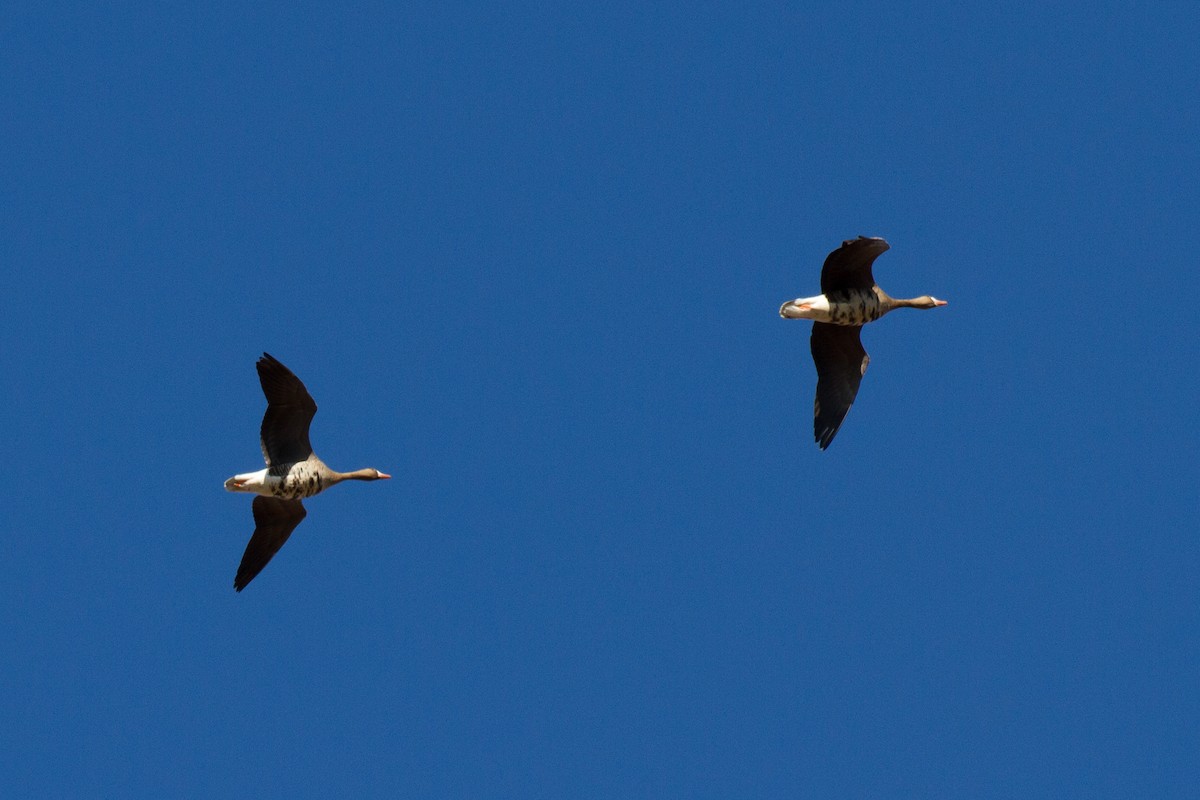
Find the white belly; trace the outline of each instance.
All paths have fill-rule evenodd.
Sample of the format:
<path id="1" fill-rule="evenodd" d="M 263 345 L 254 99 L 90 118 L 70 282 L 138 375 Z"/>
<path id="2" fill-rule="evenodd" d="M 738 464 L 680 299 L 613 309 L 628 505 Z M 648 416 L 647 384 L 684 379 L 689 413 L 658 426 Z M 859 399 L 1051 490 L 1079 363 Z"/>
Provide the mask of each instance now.
<path id="1" fill-rule="evenodd" d="M 784 303 L 779 312 L 782 318 L 807 319 L 823 322 L 830 322 L 830 303 L 828 298 L 823 294 L 812 297 L 800 298 Z"/>

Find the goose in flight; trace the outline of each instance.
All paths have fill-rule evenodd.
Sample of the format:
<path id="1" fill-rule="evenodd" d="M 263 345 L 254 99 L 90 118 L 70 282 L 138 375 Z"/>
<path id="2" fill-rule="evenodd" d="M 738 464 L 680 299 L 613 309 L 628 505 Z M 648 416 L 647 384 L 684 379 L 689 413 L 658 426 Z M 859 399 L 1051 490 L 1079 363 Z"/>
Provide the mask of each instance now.
<path id="1" fill-rule="evenodd" d="M 234 589 L 239 592 L 263 569 L 307 514 L 301 501 L 345 480 L 373 481 L 392 477 L 373 468 L 342 473 L 331 469 L 315 455 L 309 441 L 309 426 L 318 408 L 301 381 L 286 366 L 265 352 L 256 365 L 260 383 L 268 403 L 260 431 L 261 446 L 267 467 L 259 471 L 235 475 L 224 482 L 227 491 L 255 493 L 252 508 L 255 530 L 246 548 L 234 581 Z"/>
<path id="2" fill-rule="evenodd" d="M 814 321 L 810 342 L 811 350 L 818 376 L 814 414 L 814 435 L 821 450 L 826 449 L 834 438 L 855 398 L 869 362 L 869 358 L 860 340 L 861 327 L 880 318 L 891 310 L 902 307 L 926 309 L 947 305 L 946 301 L 928 295 L 910 299 L 891 298 L 874 281 L 871 264 L 890 247 L 883 238 L 860 236 L 846 241 L 826 257 L 821 274 L 821 295 L 784 302 L 779 312 L 782 317 L 790 319 L 809 319 Z"/>

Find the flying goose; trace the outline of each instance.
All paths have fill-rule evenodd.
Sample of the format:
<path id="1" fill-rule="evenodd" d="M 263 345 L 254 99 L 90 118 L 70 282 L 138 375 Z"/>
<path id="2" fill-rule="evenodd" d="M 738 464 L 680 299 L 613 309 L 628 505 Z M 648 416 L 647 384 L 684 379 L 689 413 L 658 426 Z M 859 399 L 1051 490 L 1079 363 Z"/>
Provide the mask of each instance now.
<path id="1" fill-rule="evenodd" d="M 822 267 L 820 295 L 792 300 L 783 304 L 779 313 L 784 318 L 814 320 L 810 345 L 818 376 L 814 414 L 814 435 L 821 450 L 827 449 L 836 434 L 855 398 L 870 359 L 860 341 L 861 326 L 878 319 L 893 309 L 904 307 L 926 309 L 947 305 L 945 301 L 927 295 L 911 299 L 891 298 L 876 284 L 872 274 L 872 263 L 890 247 L 883 238 L 860 236 L 846 242 L 829 254 Z"/>
<path id="2" fill-rule="evenodd" d="M 309 441 L 309 426 L 318 408 L 301 381 L 286 366 L 265 352 L 256 364 L 260 382 L 268 404 L 260 429 L 260 442 L 267 469 L 232 476 L 223 484 L 228 491 L 256 493 L 252 506 L 255 530 L 246 548 L 234 581 L 234 589 L 239 592 L 263 569 L 307 514 L 300 499 L 310 497 L 343 480 L 373 481 L 392 477 L 372 468 L 343 473 L 331 469 L 315 455 Z"/>

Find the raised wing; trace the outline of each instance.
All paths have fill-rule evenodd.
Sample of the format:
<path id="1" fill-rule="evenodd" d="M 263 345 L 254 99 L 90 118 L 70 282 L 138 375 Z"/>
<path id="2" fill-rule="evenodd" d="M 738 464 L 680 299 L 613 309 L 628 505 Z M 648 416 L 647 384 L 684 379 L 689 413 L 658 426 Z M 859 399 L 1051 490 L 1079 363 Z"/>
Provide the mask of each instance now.
<path id="1" fill-rule="evenodd" d="M 300 500 L 288 500 L 259 495 L 254 498 L 252 509 L 255 522 L 255 530 L 245 550 L 234 581 L 234 589 L 239 592 L 262 570 L 288 539 L 294 529 L 307 516 Z"/>
<path id="2" fill-rule="evenodd" d="M 861 289 L 870 290 L 875 284 L 872 272 L 872 265 L 875 259 L 890 247 L 883 238 L 861 236 L 855 239 L 844 241 L 842 246 L 828 255 L 823 266 L 821 276 L 821 290 L 824 295 L 838 290 Z"/>
<path id="3" fill-rule="evenodd" d="M 814 410 L 814 432 L 816 441 L 822 450 L 827 448 L 836 434 L 855 399 L 863 376 L 869 363 L 869 358 L 860 341 L 861 327 L 814 322 L 810 342 L 811 350 L 818 377 Z"/>
<path id="4" fill-rule="evenodd" d="M 261 385 L 268 404 L 260 430 L 260 439 L 264 457 L 268 466 L 287 464 L 303 461 L 313 452 L 309 439 L 309 426 L 318 408 L 301 381 L 284 365 L 265 352 L 256 365 Z"/>

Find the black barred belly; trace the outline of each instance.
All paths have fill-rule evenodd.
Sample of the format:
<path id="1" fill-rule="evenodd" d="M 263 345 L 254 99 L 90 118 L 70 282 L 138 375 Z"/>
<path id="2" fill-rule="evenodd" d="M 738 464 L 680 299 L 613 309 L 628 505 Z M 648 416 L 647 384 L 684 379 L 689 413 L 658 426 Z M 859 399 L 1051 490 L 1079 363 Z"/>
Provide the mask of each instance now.
<path id="1" fill-rule="evenodd" d="M 882 315 L 882 306 L 879 298 L 873 290 L 857 291 L 834 292 L 827 295 L 830 305 L 830 322 L 837 325 L 860 326 L 877 319 Z"/>
<path id="2" fill-rule="evenodd" d="M 308 462 L 302 462 L 291 465 L 285 474 L 280 476 L 282 479 L 272 487 L 272 494 L 276 497 L 283 499 L 301 499 L 314 496 L 323 490 L 323 482 L 319 473 L 315 466 Z M 272 467 L 271 472 L 276 471 Z"/>

